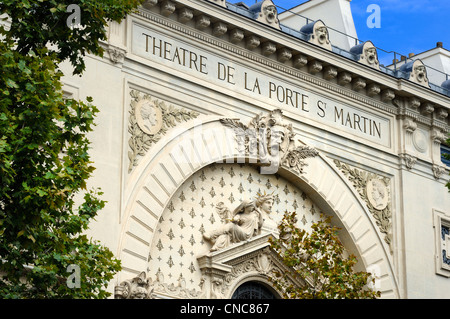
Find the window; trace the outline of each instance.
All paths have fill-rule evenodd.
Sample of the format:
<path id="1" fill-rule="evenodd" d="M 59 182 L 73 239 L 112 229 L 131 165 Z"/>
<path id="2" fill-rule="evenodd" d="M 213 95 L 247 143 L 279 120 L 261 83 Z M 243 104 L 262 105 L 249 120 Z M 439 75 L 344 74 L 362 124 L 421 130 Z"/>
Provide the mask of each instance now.
<path id="1" fill-rule="evenodd" d="M 450 213 L 445 213 L 438 210 L 434 210 L 434 223 L 436 243 L 435 253 L 436 263 L 436 273 L 446 277 L 450 277 Z"/>
<path id="2" fill-rule="evenodd" d="M 232 299 L 276 299 L 275 295 L 266 287 L 258 282 L 251 281 L 245 283 L 238 287 L 236 291 L 232 294 Z"/>
<path id="3" fill-rule="evenodd" d="M 449 157 L 450 155 L 450 147 L 443 144 L 441 144 L 441 158 L 442 162 L 448 166 L 450 166 L 450 158 L 448 158 L 444 157 L 444 155 L 448 155 L 446 156 Z"/>

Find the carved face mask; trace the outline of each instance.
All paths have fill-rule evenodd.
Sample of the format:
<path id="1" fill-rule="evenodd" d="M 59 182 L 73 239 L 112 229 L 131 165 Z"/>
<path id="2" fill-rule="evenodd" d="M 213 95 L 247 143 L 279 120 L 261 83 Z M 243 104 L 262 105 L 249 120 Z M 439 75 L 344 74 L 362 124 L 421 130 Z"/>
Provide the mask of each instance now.
<path id="1" fill-rule="evenodd" d="M 377 62 L 376 53 L 376 49 L 372 47 L 367 49 L 366 49 L 365 53 L 367 61 L 370 64 L 375 64 Z"/>
<path id="2" fill-rule="evenodd" d="M 326 27 L 324 26 L 320 26 L 322 27 L 318 27 L 316 30 L 317 41 L 321 44 L 323 44 L 327 42 L 328 40 L 328 32 Z"/>
<path id="3" fill-rule="evenodd" d="M 426 80 L 426 78 L 425 67 L 421 65 L 416 67 L 415 68 L 415 72 L 417 80 L 417 81 L 422 82 Z"/>
<path id="4" fill-rule="evenodd" d="M 275 21 L 277 13 L 276 7 L 273 5 L 268 5 L 263 9 L 267 22 L 272 23 Z"/>

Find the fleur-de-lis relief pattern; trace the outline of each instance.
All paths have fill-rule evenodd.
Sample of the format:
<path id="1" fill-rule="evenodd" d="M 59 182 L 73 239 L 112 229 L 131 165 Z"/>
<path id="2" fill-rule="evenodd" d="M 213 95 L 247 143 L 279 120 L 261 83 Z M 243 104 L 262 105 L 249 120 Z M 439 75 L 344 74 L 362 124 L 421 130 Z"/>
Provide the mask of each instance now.
<path id="1" fill-rule="evenodd" d="M 261 175 L 256 167 L 246 164 L 220 164 L 216 163 L 203 168 L 190 177 L 176 192 L 168 203 L 157 226 L 152 243 L 152 257 L 148 262 L 149 276 L 154 278 L 158 269 L 164 274 L 167 283 L 177 285 L 177 279 L 180 273 L 191 275 L 185 276 L 186 288 L 197 290 L 203 278 L 196 257 L 208 253 L 212 245 L 203 238 L 203 234 L 226 222 L 227 210 L 233 210 L 245 199 L 255 199 L 259 193 L 273 194 L 274 202 L 272 210 L 273 220 L 279 221 L 284 212 L 296 210 L 302 218 L 299 218 L 299 226 L 307 228 L 319 218 L 320 209 L 300 190 L 286 180 L 274 175 Z M 223 189 L 220 184 L 222 180 L 224 184 Z M 213 188 L 215 195 L 210 195 Z M 224 208 L 220 211 L 218 207 Z"/>

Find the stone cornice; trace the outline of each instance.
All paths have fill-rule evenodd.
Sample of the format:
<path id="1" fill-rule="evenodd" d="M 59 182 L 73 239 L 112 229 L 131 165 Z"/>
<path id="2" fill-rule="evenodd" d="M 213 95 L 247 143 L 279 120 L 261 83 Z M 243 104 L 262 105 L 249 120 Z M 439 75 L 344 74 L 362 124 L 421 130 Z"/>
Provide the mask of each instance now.
<path id="1" fill-rule="evenodd" d="M 208 1 L 197 1 L 177 0 L 175 9 L 169 14 L 158 15 L 157 5 L 168 6 L 167 1 L 154 4 L 154 10 L 140 9 L 137 15 L 185 35 L 232 53 L 244 58 L 314 85 L 319 88 L 347 97 L 388 113 L 400 115 L 397 106 L 391 102 L 394 98 L 407 99 L 414 97 L 423 105 L 428 104 L 435 105 L 434 109 L 418 118 L 423 124 L 430 125 L 434 122 L 434 117 L 439 117 L 438 126 L 443 128 L 448 126 L 448 116 L 441 116 L 450 109 L 450 98 L 404 79 L 396 78 L 330 51 L 304 41 L 288 34 L 280 38 L 280 31 Z M 325 66 L 332 66 L 338 74 L 346 72 L 349 81 L 343 82 L 349 86 L 337 84 L 333 77 L 322 75 Z M 253 50 L 257 46 L 263 47 L 266 42 L 276 46 L 276 52 L 268 58 L 263 52 L 259 53 Z M 212 20 L 216 26 L 220 24 L 225 31 L 220 37 L 203 32 L 209 25 Z M 323 67 L 316 73 L 311 71 L 312 63 L 319 63 Z M 194 29 L 186 23 L 192 18 L 197 21 Z M 245 31 L 244 38 L 232 36 L 232 32 L 241 34 Z M 201 16 L 208 24 L 198 23 Z M 246 43 L 246 48 L 237 44 L 241 42 Z M 229 40 L 222 36 L 229 32 Z M 186 9 L 191 10 L 190 14 L 186 15 Z M 299 58 L 303 63 L 295 63 Z M 433 116 L 437 110 L 440 115 Z M 177 14 L 183 9 L 184 14 Z M 290 54 L 279 54 L 286 51 Z M 186 20 L 186 16 L 193 17 Z M 174 16 L 168 18 L 170 14 Z"/>
<path id="2" fill-rule="evenodd" d="M 140 11 L 136 14 L 144 18 L 178 32 L 182 34 L 222 49 L 259 64 L 314 85 L 320 89 L 326 89 L 331 92 L 347 97 L 391 114 L 397 114 L 397 110 L 395 106 L 391 104 L 383 103 L 367 96 L 316 76 L 314 76 L 306 72 L 265 57 L 264 56 L 214 37 L 205 33 L 201 33 L 196 30 L 167 19 L 151 12 L 145 11 Z"/>

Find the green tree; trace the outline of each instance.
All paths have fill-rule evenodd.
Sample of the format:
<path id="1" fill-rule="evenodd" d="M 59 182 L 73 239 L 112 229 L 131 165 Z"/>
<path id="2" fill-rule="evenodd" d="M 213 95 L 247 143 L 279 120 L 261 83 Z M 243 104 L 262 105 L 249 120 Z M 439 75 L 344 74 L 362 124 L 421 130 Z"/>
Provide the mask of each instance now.
<path id="1" fill-rule="evenodd" d="M 74 74 L 81 74 L 85 68 L 84 56 L 88 53 L 101 56 L 104 49 L 100 46 L 99 41 L 107 39 L 106 28 L 109 21 L 115 21 L 119 22 L 145 0 L 106 0 L 102 1 L 94 0 L 1 0 L 0 5 L 0 13 L 8 16 L 11 24 L 8 32 L 1 32 L 9 39 L 14 39 L 16 43 L 15 51 L 25 55 L 32 51 L 44 53 L 38 50 L 49 46 L 48 53 L 60 61 L 69 59 L 74 68 Z M 78 12 L 71 8 L 79 9 L 80 17 L 72 16 Z M 78 26 L 69 27 L 78 22 Z"/>
<path id="2" fill-rule="evenodd" d="M 81 74 L 85 67 L 84 56 L 87 52 L 101 56 L 103 52 L 98 41 L 106 38 L 105 27 L 109 20 L 119 21 L 142 1 L 119 0 L 103 1 L 70 1 L 80 6 L 81 28 L 69 28 L 66 23 L 70 13 L 65 11 L 69 1 L 36 0 L 11 1 L 7 0 L 0 3 L 0 14 L 6 13 L 10 22 L 10 28 L 0 27 L 0 266 L 0 298 L 104 298 L 110 295 L 104 288 L 120 268 L 120 263 L 108 248 L 89 238 L 84 234 L 90 222 L 105 205 L 99 190 L 88 190 L 86 184 L 94 169 L 88 153 L 90 143 L 86 135 L 94 129 L 94 119 L 98 111 L 88 96 L 86 102 L 63 98 L 61 81 L 62 73 L 57 65 L 68 58 L 74 69 L 74 73 Z M 71 264 L 78 268 L 80 277 L 74 285 L 67 282 L 73 273 L 68 271 Z"/>
<path id="3" fill-rule="evenodd" d="M 311 226 L 312 230 L 309 234 L 306 230 L 297 228 L 296 212 L 290 213 L 286 212 L 278 228 L 280 233 L 278 238 L 270 238 L 271 247 L 290 271 L 281 273 L 277 272 L 271 275 L 270 279 L 279 290 L 283 292 L 283 298 L 316 299 L 324 299 L 345 298 L 350 299 L 375 298 L 380 296 L 380 292 L 374 291 L 368 286 L 371 274 L 366 272 L 353 272 L 353 266 L 358 262 L 354 255 L 345 256 L 345 249 L 338 237 L 338 228 L 330 225 L 331 217 L 322 218 Z M 292 284 L 291 278 L 304 284 L 299 286 Z"/>

